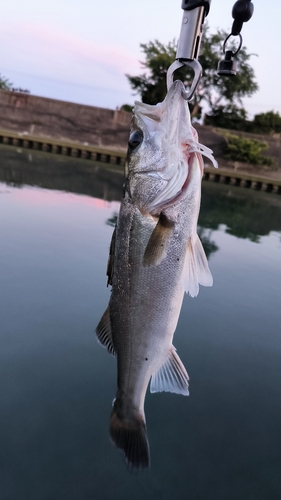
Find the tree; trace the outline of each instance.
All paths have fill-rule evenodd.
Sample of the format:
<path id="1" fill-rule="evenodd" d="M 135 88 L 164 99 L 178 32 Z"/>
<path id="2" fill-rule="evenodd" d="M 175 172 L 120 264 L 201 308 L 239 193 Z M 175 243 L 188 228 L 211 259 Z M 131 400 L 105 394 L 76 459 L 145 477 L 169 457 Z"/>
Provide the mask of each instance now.
<path id="1" fill-rule="evenodd" d="M 217 75 L 217 66 L 222 57 L 222 45 L 228 33 L 220 30 L 215 34 L 209 34 L 208 26 L 205 26 L 202 38 L 201 48 L 199 60 L 203 69 L 203 75 L 191 104 L 192 116 L 200 117 L 203 104 L 208 105 L 211 115 L 215 114 L 219 107 L 230 106 L 237 108 L 242 108 L 242 98 L 253 94 L 258 88 L 253 69 L 248 62 L 251 56 L 244 47 L 240 50 L 238 59 L 239 67 L 236 77 L 222 77 Z M 166 94 L 166 75 L 169 67 L 176 58 L 176 43 L 174 39 L 165 46 L 155 39 L 155 41 L 140 45 L 145 55 L 145 61 L 140 64 L 149 72 L 136 76 L 126 75 L 132 88 L 140 94 L 143 101 L 149 104 L 155 104 L 163 100 Z M 188 89 L 193 79 L 193 72 L 185 66 L 175 72 L 174 79 L 181 79 Z"/>
<path id="2" fill-rule="evenodd" d="M 218 127 L 222 128 L 226 128 L 234 130 L 252 131 L 252 122 L 247 121 L 247 113 L 245 109 L 234 104 L 226 104 L 225 106 L 221 105 L 217 106 L 212 110 L 212 114 L 205 114 L 204 119 L 204 124 Z"/>
<path id="3" fill-rule="evenodd" d="M 270 133 L 274 132 L 277 133 L 281 133 L 281 117 L 278 112 L 270 111 L 269 112 L 263 113 L 258 114 L 254 116 L 253 125 L 253 131 L 257 131 L 260 133 Z"/>
<path id="4" fill-rule="evenodd" d="M 4 77 L 0 74 L 0 89 L 7 90 L 11 90 L 12 86 L 12 84 L 8 79 Z"/>
<path id="5" fill-rule="evenodd" d="M 146 61 L 141 63 L 143 67 L 148 69 L 150 74 L 148 76 L 146 73 L 138 76 L 131 76 L 127 74 L 126 75 L 133 90 L 135 90 L 141 95 L 142 101 L 148 104 L 155 104 L 162 101 L 165 97 L 167 91 L 166 82 L 166 76 L 168 68 L 175 61 L 176 47 L 175 39 L 166 46 L 164 45 L 157 40 L 154 41 L 147 44 L 139 44 L 145 55 Z M 185 81 L 186 75 L 186 70 L 181 71 L 179 78 L 183 81 Z"/>
<path id="6" fill-rule="evenodd" d="M 268 145 L 266 142 L 239 136 L 227 133 L 225 136 L 227 144 L 225 149 L 224 156 L 226 158 L 234 161 L 238 161 L 248 163 L 255 165 L 262 165 L 273 166 L 275 162 L 272 157 L 261 155 L 262 151 L 268 149 Z"/>

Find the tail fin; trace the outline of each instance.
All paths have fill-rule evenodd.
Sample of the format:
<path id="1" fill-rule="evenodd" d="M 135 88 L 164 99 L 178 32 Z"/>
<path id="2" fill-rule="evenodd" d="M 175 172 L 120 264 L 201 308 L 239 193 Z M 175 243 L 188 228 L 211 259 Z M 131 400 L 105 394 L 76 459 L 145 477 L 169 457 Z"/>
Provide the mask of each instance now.
<path id="1" fill-rule="evenodd" d="M 110 436 L 115 445 L 123 451 L 125 460 L 130 469 L 148 468 L 150 460 L 149 451 L 149 444 L 146 429 L 146 424 L 141 416 L 136 417 L 133 419 L 123 418 L 119 415 L 114 406 L 111 416 L 110 423 Z"/>

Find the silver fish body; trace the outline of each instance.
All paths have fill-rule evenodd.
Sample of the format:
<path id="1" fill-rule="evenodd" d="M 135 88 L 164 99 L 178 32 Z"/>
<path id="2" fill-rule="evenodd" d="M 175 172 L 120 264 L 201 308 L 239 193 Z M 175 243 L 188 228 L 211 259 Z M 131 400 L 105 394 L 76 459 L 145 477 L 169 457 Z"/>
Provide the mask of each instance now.
<path id="1" fill-rule="evenodd" d="M 117 226 L 113 235 L 108 266 L 108 276 L 112 289 L 109 305 L 96 330 L 98 338 L 117 358 L 117 392 L 110 423 L 110 435 L 115 444 L 124 451 L 126 461 L 132 468 L 145 467 L 149 465 L 149 447 L 146 430 L 144 407 L 145 394 L 150 380 L 150 392 L 167 391 L 188 395 L 188 375 L 172 343 L 185 291 L 194 297 L 198 293 L 199 285 L 212 286 L 212 279 L 203 248 L 196 232 L 197 221 L 200 207 L 201 185 L 203 171 L 202 152 L 212 159 L 211 151 L 198 144 L 195 130 L 191 126 L 188 106 L 181 95 L 183 84 L 177 80 L 172 86 L 165 100 L 155 107 L 136 102 L 130 135 L 124 197 L 120 209 Z"/>

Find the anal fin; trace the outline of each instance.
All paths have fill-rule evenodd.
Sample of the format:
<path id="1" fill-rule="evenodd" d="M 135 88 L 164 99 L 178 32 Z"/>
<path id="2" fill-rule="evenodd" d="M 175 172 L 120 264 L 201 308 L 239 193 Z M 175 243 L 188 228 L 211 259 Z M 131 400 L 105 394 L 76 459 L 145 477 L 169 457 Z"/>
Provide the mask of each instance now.
<path id="1" fill-rule="evenodd" d="M 189 395 L 188 386 L 188 382 L 189 378 L 185 368 L 178 355 L 174 346 L 172 346 L 167 359 L 157 372 L 152 376 L 150 386 L 150 390 L 152 393 L 157 392 L 161 392 L 165 391 L 185 395 Z"/>
<path id="2" fill-rule="evenodd" d="M 110 313 L 109 306 L 104 313 L 97 327 L 95 332 L 99 341 L 103 346 L 107 348 L 109 352 L 113 355 L 115 355 L 115 350 L 113 344 L 111 328 Z"/>

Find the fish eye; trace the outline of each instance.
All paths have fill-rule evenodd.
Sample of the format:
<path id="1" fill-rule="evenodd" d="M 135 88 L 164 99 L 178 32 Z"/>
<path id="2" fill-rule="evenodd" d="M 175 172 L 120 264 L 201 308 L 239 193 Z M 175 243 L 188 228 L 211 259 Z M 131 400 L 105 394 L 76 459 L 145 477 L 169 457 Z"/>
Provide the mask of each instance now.
<path id="1" fill-rule="evenodd" d="M 142 143 L 143 139 L 143 132 L 140 130 L 135 130 L 130 136 L 129 138 L 128 145 L 131 150 L 133 150 L 135 149 Z"/>

